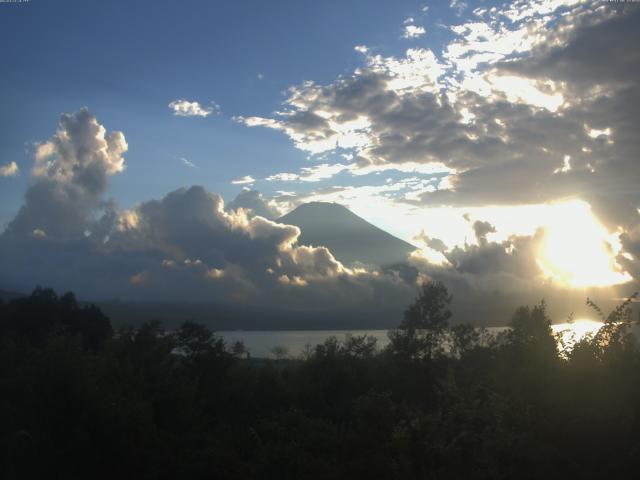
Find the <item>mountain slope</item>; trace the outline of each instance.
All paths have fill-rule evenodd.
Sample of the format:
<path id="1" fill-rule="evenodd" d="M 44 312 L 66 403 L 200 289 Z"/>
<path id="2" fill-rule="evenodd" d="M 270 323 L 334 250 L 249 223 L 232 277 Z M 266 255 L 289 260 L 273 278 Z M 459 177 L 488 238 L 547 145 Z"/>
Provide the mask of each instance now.
<path id="1" fill-rule="evenodd" d="M 276 221 L 297 226 L 301 229 L 299 244 L 313 246 L 327 246 L 337 259 L 346 265 L 350 265 L 356 262 L 381 266 L 387 266 L 407 261 L 407 257 L 416 247 L 371 224 L 353 213 L 345 207 L 336 203 L 311 202 L 300 206 Z"/>

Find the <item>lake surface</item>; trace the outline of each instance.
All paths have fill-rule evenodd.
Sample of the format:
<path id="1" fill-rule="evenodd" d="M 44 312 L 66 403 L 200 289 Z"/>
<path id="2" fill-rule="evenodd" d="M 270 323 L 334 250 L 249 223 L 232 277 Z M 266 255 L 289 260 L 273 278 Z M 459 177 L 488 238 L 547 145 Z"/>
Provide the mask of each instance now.
<path id="1" fill-rule="evenodd" d="M 347 335 L 361 336 L 365 334 L 377 338 L 377 348 L 382 349 L 390 342 L 387 334 L 388 330 L 314 330 L 312 331 L 224 331 L 216 332 L 229 344 L 239 341 L 244 342 L 252 357 L 265 358 L 274 358 L 273 350 L 277 347 L 282 347 L 286 356 L 291 358 L 301 356 L 306 348 L 322 344 L 328 338 L 333 336 L 343 341 Z M 602 323 L 589 320 L 577 320 L 572 323 L 556 324 L 552 326 L 554 333 L 562 332 L 562 336 L 564 340 L 578 339 L 589 333 L 594 333 L 601 327 Z M 502 331 L 507 327 L 490 327 L 486 329 L 493 334 Z"/>

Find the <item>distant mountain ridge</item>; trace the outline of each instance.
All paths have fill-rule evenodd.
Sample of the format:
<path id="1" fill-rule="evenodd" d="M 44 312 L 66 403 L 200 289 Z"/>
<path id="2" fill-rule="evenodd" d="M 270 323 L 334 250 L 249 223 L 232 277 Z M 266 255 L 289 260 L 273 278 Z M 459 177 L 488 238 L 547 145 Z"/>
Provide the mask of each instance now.
<path id="1" fill-rule="evenodd" d="M 0 290 L 0 300 L 6 302 L 8 302 L 16 298 L 19 298 L 27 296 L 27 294 L 17 292 L 13 291 L 4 290 Z"/>
<path id="2" fill-rule="evenodd" d="M 340 204 L 323 202 L 312 202 L 301 205 L 276 221 L 297 226 L 302 230 L 298 244 L 312 246 L 326 246 L 340 262 L 346 265 L 352 265 L 357 262 L 384 267 L 406 262 L 408 256 L 416 247 L 396 237 L 361 218 Z"/>

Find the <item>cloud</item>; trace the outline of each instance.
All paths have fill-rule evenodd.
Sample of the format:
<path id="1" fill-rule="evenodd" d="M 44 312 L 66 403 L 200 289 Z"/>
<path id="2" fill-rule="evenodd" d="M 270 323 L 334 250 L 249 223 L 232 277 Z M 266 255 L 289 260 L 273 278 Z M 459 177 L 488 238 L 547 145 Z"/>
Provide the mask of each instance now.
<path id="1" fill-rule="evenodd" d="M 584 306 L 584 296 L 600 298 L 611 308 L 614 303 L 613 298 L 629 294 L 629 287 L 593 287 L 589 289 L 573 289 L 548 277 L 539 262 L 539 251 L 544 248 L 548 233 L 547 229 L 541 228 L 532 235 L 513 235 L 500 242 L 482 240 L 477 244 L 467 244 L 450 249 L 418 251 L 410 258 L 412 265 L 417 268 L 419 275 L 443 281 L 454 294 L 454 311 L 456 318 L 463 318 L 472 322 L 484 321 L 491 325 L 504 324 L 518 306 L 545 299 L 550 306 L 552 318 L 565 318 L 571 311 L 580 316 L 590 314 Z M 444 246 L 436 239 L 429 239 L 434 247 Z M 475 222 L 481 233 L 488 226 Z"/>
<path id="2" fill-rule="evenodd" d="M 26 192 L 25 202 L 14 219 L 9 223 L 5 235 L 27 235 L 37 229 L 46 232 L 47 236 L 55 238 L 69 238 L 81 236 L 92 221 L 95 213 L 106 206 L 102 196 L 107 188 L 109 177 L 125 170 L 124 155 L 128 148 L 123 132 L 116 131 L 109 133 L 85 107 L 72 114 L 63 114 L 60 119 L 57 133 L 47 141 L 37 145 L 35 152 L 35 164 L 32 170 L 33 182 Z"/>
<path id="3" fill-rule="evenodd" d="M 199 168 L 195 164 L 186 158 L 184 157 L 179 157 L 179 161 L 180 161 L 186 166 L 192 168 Z"/>
<path id="4" fill-rule="evenodd" d="M 135 221 L 111 232 L 108 242 L 101 247 L 107 258 L 125 255 L 130 259 L 125 271 L 117 272 L 128 287 L 129 297 L 229 301 L 296 308 L 323 308 L 328 304 L 340 308 L 357 308 L 375 300 L 376 290 L 389 289 L 400 294 L 399 298 L 408 299 L 412 288 L 394 277 L 381 277 L 370 272 L 348 269 L 335 259 L 327 248 L 299 246 L 297 242 L 300 231 L 297 227 L 279 224 L 260 216 L 255 216 L 243 208 L 226 209 L 220 196 L 195 186 L 177 190 L 160 199 L 143 202 L 133 212 Z"/>
<path id="5" fill-rule="evenodd" d="M 232 184 L 237 185 L 245 185 L 255 183 L 256 180 L 252 177 L 248 175 L 241 178 L 237 179 L 231 181 Z"/>
<path id="6" fill-rule="evenodd" d="M 266 178 L 267 181 L 292 181 L 315 182 L 331 178 L 339 173 L 350 169 L 349 165 L 339 164 L 330 164 L 324 163 L 310 167 L 304 167 L 301 169 L 299 174 L 293 173 L 280 173 L 272 175 Z"/>
<path id="7" fill-rule="evenodd" d="M 191 101 L 184 99 L 178 99 L 169 103 L 169 107 L 175 116 L 188 117 L 200 116 L 201 117 L 206 117 L 212 114 L 217 114 L 219 111 L 219 106 L 214 102 L 210 102 L 210 106 L 202 106 L 198 101 Z"/>
<path id="8" fill-rule="evenodd" d="M 514 2 L 505 9 L 475 9 L 471 18 L 449 29 L 450 42 L 438 51 L 417 47 L 395 56 L 374 55 L 366 46 L 355 47 L 363 59 L 361 67 L 325 85 L 307 81 L 289 89 L 282 108 L 271 116 L 236 117 L 244 125 L 281 131 L 298 148 L 311 154 L 347 154 L 339 163 L 327 161 L 267 178 L 276 181 L 324 181 L 341 172 L 363 175 L 385 171 L 440 171 L 433 179 L 392 179 L 387 185 L 368 185 L 324 186 L 310 193 L 282 196 L 281 205 L 315 199 L 368 203 L 369 211 L 394 207 L 429 210 L 490 205 L 497 207 L 536 205 L 573 199 L 585 200 L 609 232 L 619 236 L 620 249 L 612 249 L 620 268 L 640 278 L 639 217 L 637 107 L 640 103 L 640 59 L 628 45 L 638 44 L 640 10 L 574 1 Z M 158 295 L 229 299 L 236 295 L 258 302 L 284 301 L 292 293 L 299 305 L 320 305 L 334 296 L 346 304 L 382 296 L 402 298 L 413 283 L 389 272 L 355 271 L 338 264 L 327 249 L 299 247 L 295 227 L 279 226 L 267 220 L 269 200 L 256 193 L 241 194 L 225 209 L 223 199 L 199 187 L 182 189 L 124 212 L 104 199 L 108 177 L 123 170 L 126 145 L 123 134 L 107 134 L 104 128 L 81 111 L 62 120 L 57 134 L 37 149 L 33 180 L 22 209 L 3 235 L 1 254 L 15 276 L 32 280 L 90 278 L 82 288 L 133 295 Z M 537 261 L 549 230 L 497 239 L 499 223 L 483 219 L 464 223 L 470 241 L 457 245 L 424 236 L 426 246 L 447 260 L 434 265 L 432 252 L 413 260 L 419 276 L 447 279 L 457 297 L 496 290 L 541 295 L 556 286 Z M 32 259 L 22 268 L 15 260 Z M 116 285 L 105 278 L 124 279 Z M 248 176 L 239 181 L 253 183 Z"/>
<path id="9" fill-rule="evenodd" d="M 588 202 L 597 216 L 610 231 L 630 231 L 639 224 L 640 190 L 636 189 L 640 176 L 636 160 L 640 145 L 636 129 L 640 90 L 640 59 L 628 46 L 640 42 L 639 9 L 627 6 L 595 5 L 579 2 L 540 1 L 511 3 L 508 9 L 475 9 L 472 19 L 451 27 L 453 37 L 437 54 L 428 49 L 408 49 L 403 56 L 375 56 L 366 48 L 357 48 L 366 57 L 362 66 L 324 86 L 310 81 L 290 88 L 282 109 L 271 117 L 249 117 L 241 119 L 246 125 L 276 129 L 289 137 L 296 147 L 311 154 L 350 153 L 353 157 L 345 170 L 353 173 L 398 168 L 408 165 L 442 165 L 449 172 L 444 189 L 427 184 L 407 197 L 394 197 L 419 207 L 541 204 L 575 197 Z M 277 180 L 300 180 L 302 172 L 273 175 Z"/>
<path id="10" fill-rule="evenodd" d="M 412 24 L 409 24 L 404 26 L 403 38 L 408 39 L 418 38 L 424 35 L 426 32 L 425 28 L 421 26 L 417 26 Z"/>
<path id="11" fill-rule="evenodd" d="M 473 228 L 476 238 L 480 244 L 486 244 L 487 240 L 486 236 L 490 233 L 496 233 L 495 227 L 490 223 L 486 221 L 482 221 L 478 220 L 473 223 Z"/>
<path id="12" fill-rule="evenodd" d="M 178 189 L 157 200 L 149 200 L 125 211 L 105 198 L 109 177 L 124 170 L 124 157 L 127 145 L 122 132 L 108 132 L 87 109 L 61 116 L 57 133 L 36 149 L 33 183 L 28 189 L 24 205 L 0 237 L 0 283 L 20 289 L 32 288 L 36 284 L 49 285 L 59 289 L 72 289 L 86 298 L 123 298 L 233 302 L 297 309 L 379 310 L 400 309 L 411 299 L 414 288 L 393 274 L 347 268 L 334 258 L 327 247 L 298 246 L 299 228 L 274 222 L 265 217 L 280 216 L 274 203 L 263 198 L 258 192 L 244 191 L 226 208 L 221 197 L 198 186 Z"/>
<path id="13" fill-rule="evenodd" d="M 241 208 L 250 211 L 250 214 L 261 216 L 268 219 L 273 220 L 283 215 L 283 213 L 276 202 L 273 200 L 265 198 L 260 192 L 246 188 L 237 195 L 235 199 L 227 204 L 226 209 L 228 211 L 236 210 Z"/>
<path id="14" fill-rule="evenodd" d="M 5 177 L 14 176 L 18 174 L 19 173 L 19 169 L 17 163 L 13 161 L 5 165 L 0 166 L 0 177 Z"/>
<path id="15" fill-rule="evenodd" d="M 72 289 L 85 298 L 157 299 L 241 303 L 319 312 L 335 310 L 373 317 L 391 314 L 396 319 L 415 294 L 416 282 L 429 278 L 444 279 L 456 296 L 457 319 L 473 320 L 473 314 L 492 304 L 514 306 L 510 296 L 495 302 L 496 291 L 515 296 L 520 301 L 532 301 L 531 296 L 544 293 L 548 283 L 534 256 L 544 238 L 544 231 L 531 236 L 514 236 L 502 242 L 490 242 L 486 237 L 493 226 L 480 220 L 473 224 L 480 243 L 448 248 L 434 238 L 429 240 L 431 250 L 412 256 L 412 265 L 381 270 L 345 268 L 325 246 L 302 246 L 297 242 L 301 233 L 298 227 L 277 223 L 267 218 L 277 215 L 275 204 L 255 191 L 245 190 L 226 207 L 222 197 L 199 186 L 180 188 L 161 198 L 145 201 L 126 211 L 104 198 L 109 177 L 124 169 L 125 136 L 119 132 L 110 133 L 85 109 L 62 116 L 57 133 L 42 145 L 48 156 L 37 151 L 32 183 L 21 210 L 0 238 L 0 283 L 24 290 L 38 283 L 61 289 Z M 392 184 L 384 188 L 391 192 L 399 186 Z M 635 245 L 635 238 L 629 237 L 629 245 Z"/>
<path id="16" fill-rule="evenodd" d="M 127 151 L 128 146 L 122 132 L 113 132 L 107 135 L 105 129 L 85 107 L 73 114 L 65 114 L 61 116 L 57 133 L 46 142 L 37 145 L 35 156 L 36 162 L 32 172 L 36 177 L 52 179 L 61 183 L 72 183 L 80 185 L 87 190 L 99 193 L 105 189 L 107 176 L 124 171 L 124 159 L 123 154 Z"/>
<path id="17" fill-rule="evenodd" d="M 460 16 L 468 6 L 466 2 L 459 0 L 451 0 L 449 4 L 450 8 L 455 11 L 458 16 Z"/>

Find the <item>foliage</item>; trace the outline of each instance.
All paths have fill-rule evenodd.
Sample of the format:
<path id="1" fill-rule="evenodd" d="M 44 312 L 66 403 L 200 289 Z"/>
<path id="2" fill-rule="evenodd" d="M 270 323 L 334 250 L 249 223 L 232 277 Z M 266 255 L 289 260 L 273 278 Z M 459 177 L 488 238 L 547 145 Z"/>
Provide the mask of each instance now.
<path id="1" fill-rule="evenodd" d="M 441 282 L 426 282 L 421 285 L 419 293 L 415 300 L 404 313 L 404 318 L 398 329 L 390 332 L 391 348 L 394 355 L 412 359 L 425 358 L 429 359 L 441 353 L 443 335 L 448 326 L 448 322 L 452 314 L 448 307 L 452 300 L 452 296 L 448 292 L 446 286 Z"/>
<path id="2" fill-rule="evenodd" d="M 493 336 L 469 325 L 449 326 L 451 298 L 443 284 L 426 284 L 408 310 L 389 347 L 379 351 L 373 337 L 328 338 L 323 344 L 308 348 L 302 359 L 291 359 L 286 352 L 274 359 L 249 359 L 243 344 L 228 345 L 203 325 L 188 321 L 175 331 L 165 331 L 157 320 L 113 333 L 108 320 L 96 307 L 80 305 L 71 293 L 59 297 L 53 291 L 37 288 L 31 296 L 0 304 L 0 477 L 8 479 L 39 478 L 165 478 L 282 479 L 563 478 L 631 478 L 636 471 L 640 440 L 640 349 L 631 333 L 633 297 L 603 318 L 604 326 L 595 336 L 579 341 L 566 357 L 558 353 L 545 303 L 517 309 L 506 332 Z"/>

